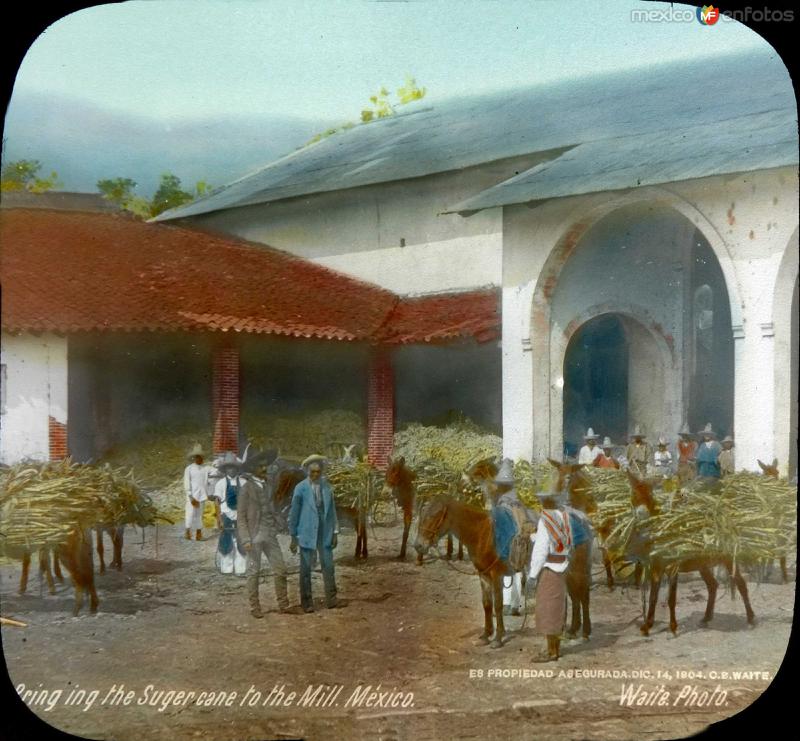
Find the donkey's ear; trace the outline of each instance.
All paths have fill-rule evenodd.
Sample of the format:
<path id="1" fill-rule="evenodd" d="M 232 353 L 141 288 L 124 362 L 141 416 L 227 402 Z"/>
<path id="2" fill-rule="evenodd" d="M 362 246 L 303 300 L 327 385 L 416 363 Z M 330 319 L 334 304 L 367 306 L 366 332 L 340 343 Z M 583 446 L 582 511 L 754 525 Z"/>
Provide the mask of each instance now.
<path id="1" fill-rule="evenodd" d="M 404 466 L 405 464 L 405 460 L 404 456 L 401 456 L 398 460 L 398 462 L 400 466 Z"/>
<path id="2" fill-rule="evenodd" d="M 756 459 L 758 464 L 762 470 L 763 471 L 767 469 L 767 467 L 760 459 Z"/>
<path id="3" fill-rule="evenodd" d="M 778 466 L 778 461 L 777 457 L 773 459 L 772 466 L 773 468 L 777 468 Z"/>
<path id="4" fill-rule="evenodd" d="M 629 469 L 625 469 L 628 477 L 631 482 L 637 484 L 641 484 L 642 482 L 639 478 L 632 473 Z"/>
<path id="5" fill-rule="evenodd" d="M 387 458 L 387 463 L 389 467 L 391 467 L 393 463 L 393 459 L 391 455 L 388 455 Z"/>
<path id="6" fill-rule="evenodd" d="M 560 462 L 548 457 L 547 459 L 550 464 L 559 469 L 562 464 Z"/>

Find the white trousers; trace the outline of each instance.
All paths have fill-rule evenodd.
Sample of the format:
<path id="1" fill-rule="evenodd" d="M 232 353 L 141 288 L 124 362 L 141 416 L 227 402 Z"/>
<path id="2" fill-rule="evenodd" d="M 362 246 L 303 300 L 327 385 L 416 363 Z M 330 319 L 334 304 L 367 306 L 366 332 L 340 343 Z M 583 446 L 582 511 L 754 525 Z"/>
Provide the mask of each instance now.
<path id="1" fill-rule="evenodd" d="M 202 529 L 202 516 L 205 502 L 200 502 L 200 506 L 196 507 L 192 506 L 191 501 L 187 498 L 185 509 L 185 528 L 191 530 L 198 530 Z"/>
<path id="2" fill-rule="evenodd" d="M 522 572 L 516 572 L 513 577 L 503 576 L 503 606 L 509 605 L 513 609 L 521 609 L 523 601 L 522 594 Z"/>
<path id="3" fill-rule="evenodd" d="M 225 574 L 234 574 L 238 576 L 242 576 L 246 575 L 247 569 L 247 557 L 240 554 L 237 547 L 235 545 L 230 553 L 225 555 L 221 554 L 217 551 L 215 555 L 215 564 L 220 573 Z"/>

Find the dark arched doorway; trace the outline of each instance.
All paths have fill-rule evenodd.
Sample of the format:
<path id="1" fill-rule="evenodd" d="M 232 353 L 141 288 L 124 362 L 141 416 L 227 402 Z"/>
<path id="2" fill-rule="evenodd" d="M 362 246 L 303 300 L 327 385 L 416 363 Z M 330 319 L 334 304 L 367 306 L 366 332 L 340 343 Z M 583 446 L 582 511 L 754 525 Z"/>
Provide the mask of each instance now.
<path id="1" fill-rule="evenodd" d="M 564 362 L 564 430 L 564 454 L 572 456 L 576 455 L 588 426 L 593 427 L 596 433 L 610 436 L 615 443 L 619 443 L 626 434 L 628 411 L 628 383 L 629 353 L 625 329 L 620 317 L 614 314 L 604 314 L 588 321 L 575 332 L 569 342 Z"/>

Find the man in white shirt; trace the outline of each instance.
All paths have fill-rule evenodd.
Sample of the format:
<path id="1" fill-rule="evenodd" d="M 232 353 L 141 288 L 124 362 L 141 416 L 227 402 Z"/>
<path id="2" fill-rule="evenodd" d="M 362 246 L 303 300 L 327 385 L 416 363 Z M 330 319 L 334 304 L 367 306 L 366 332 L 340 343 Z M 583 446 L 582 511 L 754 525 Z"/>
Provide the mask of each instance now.
<path id="1" fill-rule="evenodd" d="M 601 453 L 601 451 L 596 444 L 598 437 L 590 426 L 584 438 L 585 444 L 579 451 L 578 460 L 578 464 L 583 464 L 589 466 L 593 465 L 594 461 Z"/>
<path id="2" fill-rule="evenodd" d="M 204 504 L 208 497 L 209 477 L 210 468 L 204 464 L 204 454 L 201 446 L 197 443 L 187 456 L 193 461 L 185 468 L 183 481 L 184 491 L 186 496 L 185 513 L 185 539 L 190 540 L 192 531 L 196 531 L 196 540 L 202 540 L 202 520 Z"/>

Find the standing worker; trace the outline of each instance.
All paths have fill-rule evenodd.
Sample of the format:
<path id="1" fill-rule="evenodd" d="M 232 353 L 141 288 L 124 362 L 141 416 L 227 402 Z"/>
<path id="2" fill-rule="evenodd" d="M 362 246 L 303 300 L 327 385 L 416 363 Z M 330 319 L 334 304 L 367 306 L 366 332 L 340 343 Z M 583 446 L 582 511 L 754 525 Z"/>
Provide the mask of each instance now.
<path id="1" fill-rule="evenodd" d="M 630 442 L 626 450 L 626 456 L 628 464 L 628 468 L 636 475 L 640 477 L 645 477 L 647 472 L 647 467 L 650 461 L 651 455 L 651 451 L 650 447 L 646 442 L 646 436 L 642 433 L 639 425 L 636 425 L 633 432 L 629 438 Z"/>
<path id="2" fill-rule="evenodd" d="M 697 473 L 698 477 L 712 478 L 719 479 L 721 474 L 720 470 L 719 459 L 722 449 L 715 433 L 710 423 L 707 423 L 703 431 L 698 434 L 702 437 L 702 441 L 698 447 L 696 455 L 697 465 Z"/>
<path id="3" fill-rule="evenodd" d="M 577 462 L 581 464 L 592 466 L 595 460 L 601 453 L 600 449 L 596 446 L 597 438 L 598 437 L 590 426 L 584 438 L 585 443 L 584 446 L 580 449 Z"/>
<path id="4" fill-rule="evenodd" d="M 529 576 L 530 580 L 537 580 L 535 609 L 536 627 L 537 632 L 547 637 L 547 655 L 536 659 L 543 661 L 556 661 L 559 657 L 559 649 L 566 618 L 566 572 L 572 547 L 572 534 L 569 516 L 563 506 L 559 505 L 555 494 L 546 492 L 537 494 L 541 501 L 542 510 L 534 540 Z"/>
<path id="5" fill-rule="evenodd" d="M 273 501 L 273 491 L 267 479 L 265 462 L 260 471 L 261 477 L 252 479 L 242 489 L 238 501 L 237 537 L 248 557 L 247 570 L 247 585 L 252 617 L 263 618 L 259 597 L 259 581 L 262 554 L 266 555 L 273 573 L 274 586 L 278 607 L 281 612 L 288 612 L 289 608 L 287 585 L 287 572 L 281 548 L 277 538 L 278 520 Z"/>
<path id="6" fill-rule="evenodd" d="M 729 434 L 721 441 L 722 449 L 718 459 L 720 471 L 722 477 L 735 473 L 735 463 L 733 447 L 734 447 L 734 440 Z"/>
<path id="7" fill-rule="evenodd" d="M 322 571 L 327 608 L 333 608 L 338 606 L 334 567 L 333 552 L 338 543 L 338 523 L 332 487 L 322 475 L 322 468 L 325 458 L 320 455 L 311 455 L 303 461 L 302 467 L 307 470 L 307 477 L 296 486 L 293 494 L 289 518 L 289 532 L 292 538 L 290 549 L 294 554 L 300 546 L 300 592 L 302 609 L 307 613 L 314 612 L 311 582 L 311 570 L 315 552 L 319 554 Z"/>
<path id="8" fill-rule="evenodd" d="M 210 468 L 204 464 L 204 455 L 202 447 L 196 443 L 187 456 L 193 461 L 185 467 L 183 482 L 184 491 L 186 496 L 185 513 L 185 539 L 191 540 L 192 531 L 196 531 L 196 541 L 202 540 L 202 520 L 204 504 L 208 498 L 209 476 Z"/>

